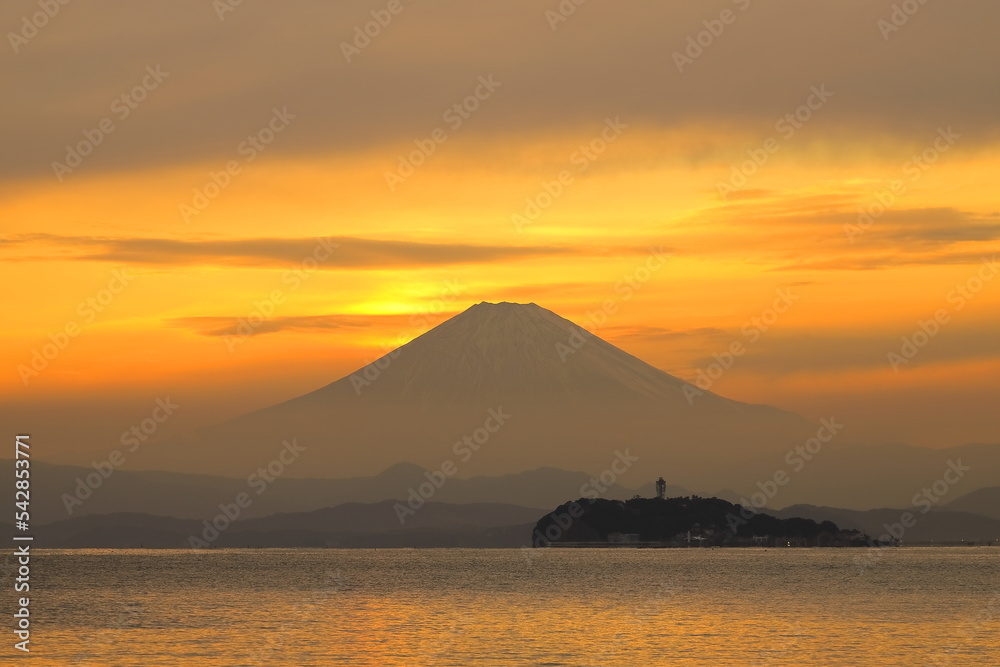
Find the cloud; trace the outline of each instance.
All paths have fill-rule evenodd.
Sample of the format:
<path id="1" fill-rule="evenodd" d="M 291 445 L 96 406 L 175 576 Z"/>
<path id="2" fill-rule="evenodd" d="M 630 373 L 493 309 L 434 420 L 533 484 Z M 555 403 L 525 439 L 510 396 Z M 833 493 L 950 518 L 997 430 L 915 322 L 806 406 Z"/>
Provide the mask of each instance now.
<path id="1" fill-rule="evenodd" d="M 800 227 L 804 225 L 831 226 L 838 233 L 843 225 L 858 225 L 862 209 L 874 203 L 871 196 L 857 190 L 814 194 L 786 193 L 769 192 L 758 197 L 766 201 L 736 201 L 717 207 L 712 215 L 715 219 L 737 221 L 742 224 L 790 225 Z M 924 207 L 885 210 L 874 217 L 865 229 L 865 236 L 902 241 L 924 240 L 945 242 L 992 240 L 1000 236 L 1000 222 L 997 215 L 982 216 L 952 207 Z"/>
<path id="2" fill-rule="evenodd" d="M 870 334 L 851 336 L 827 335 L 812 333 L 805 334 L 765 335 L 735 364 L 740 371 L 767 377 L 874 369 L 891 370 L 888 355 L 892 352 L 900 354 L 903 337 L 912 337 L 915 331 L 920 331 L 918 322 L 902 322 L 895 331 L 886 331 L 879 335 Z M 903 366 L 904 371 L 925 365 L 942 364 L 978 359 L 997 359 L 1000 355 L 996 340 L 996 330 L 992 324 L 967 324 L 954 319 L 941 327 L 940 332 L 931 343 L 922 348 L 911 361 Z M 718 360 L 706 353 L 692 362 L 693 368 L 704 369 Z"/>
<path id="3" fill-rule="evenodd" d="M 866 201 L 864 193 L 860 188 L 846 188 L 828 185 L 829 191 L 819 193 L 795 191 L 784 192 L 756 190 L 751 197 L 730 197 L 728 201 L 705 211 L 699 211 L 697 215 L 712 222 L 736 224 L 741 226 L 758 225 L 801 227 L 805 225 L 832 225 L 856 221 L 858 207 Z"/>
<path id="4" fill-rule="evenodd" d="M 287 330 L 333 330 L 365 328 L 371 326 L 370 318 L 356 316 L 334 315 L 321 315 L 317 316 L 298 316 L 276 317 L 252 326 L 250 336 Z M 240 317 L 198 317 L 176 318 L 167 322 L 172 326 L 189 329 L 205 336 L 223 336 L 238 335 L 237 328 L 240 324 Z"/>
<path id="5" fill-rule="evenodd" d="M 873 226 L 883 222 L 881 229 L 876 228 L 875 233 L 883 239 L 898 242 L 912 242 L 935 245 L 949 245 L 954 243 L 988 241 L 1000 239 L 1000 224 L 954 208 L 926 208 L 894 212 L 889 212 L 874 222 Z"/>
<path id="6" fill-rule="evenodd" d="M 457 312 L 440 312 L 432 314 L 424 312 L 402 314 L 385 314 L 351 315 L 340 314 L 287 316 L 275 317 L 259 322 L 255 320 L 252 327 L 243 324 L 247 317 L 221 316 L 200 316 L 177 318 L 165 321 L 168 326 L 187 329 L 201 335 L 214 337 L 237 336 L 253 336 L 284 331 L 288 332 L 305 333 L 321 331 L 338 331 L 377 330 L 397 336 L 415 337 L 426 331 L 429 326 L 434 326 L 457 314 Z"/>
<path id="7" fill-rule="evenodd" d="M 771 190 L 757 188 L 759 189 L 752 189 L 738 190 L 735 192 L 729 194 L 729 201 L 755 200 L 765 198 L 775 195 L 775 191 Z M 717 192 L 717 190 L 712 190 L 713 194 Z"/>
<path id="8" fill-rule="evenodd" d="M 625 326 L 603 327 L 595 333 L 609 340 L 624 341 L 660 342 L 671 340 L 691 338 L 705 338 L 732 335 L 723 329 L 712 327 L 702 327 L 690 329 L 678 330 L 654 326 L 643 326 Z"/>
<path id="9" fill-rule="evenodd" d="M 32 234 L 5 238 L 2 243 L 9 249 L 39 245 L 54 246 L 58 255 L 22 255 L 19 259 L 41 260 L 56 257 L 93 261 L 121 262 L 134 264 L 185 265 L 195 264 L 250 267 L 285 267 L 291 263 L 315 262 L 319 268 L 330 269 L 357 268 L 395 268 L 477 263 L 545 256 L 575 254 L 586 251 L 552 246 L 511 246 L 378 240 L 352 237 L 290 238 L 262 238 L 215 240 L 184 240 L 157 238 L 109 238 Z"/>
<path id="10" fill-rule="evenodd" d="M 997 255 L 993 252 L 960 252 L 958 253 L 938 253 L 880 254 L 857 256 L 842 256 L 832 259 L 792 263 L 777 267 L 775 271 L 826 270 L 833 271 L 869 271 L 911 266 L 948 265 L 980 265 Z"/>
<path id="11" fill-rule="evenodd" d="M 864 237 L 898 241 L 924 241 L 944 244 L 965 241 L 985 241 L 1000 238 L 1000 225 L 993 216 L 982 216 L 952 207 L 925 207 L 888 210 L 864 220 Z M 857 225 L 862 218 L 861 207 L 873 201 L 862 199 L 852 199 L 843 201 L 845 210 L 816 209 L 789 213 L 787 217 L 804 224 Z"/>
<path id="12" fill-rule="evenodd" d="M 868 219 L 860 219 L 861 214 L 873 201 L 870 194 L 859 189 L 846 189 L 820 195 L 796 192 L 772 193 L 758 200 L 729 202 L 716 207 L 703 214 L 712 225 L 725 227 L 730 236 L 739 239 L 739 248 L 754 247 L 770 254 L 778 271 L 808 269 L 867 270 L 904 266 L 958 264 L 977 262 L 997 251 L 995 242 L 1000 240 L 1000 215 L 975 213 L 950 206 L 890 209 Z M 732 252 L 734 247 L 716 244 L 710 227 L 699 246 L 688 243 L 688 249 L 707 255 Z M 762 236 L 758 230 L 767 228 L 771 231 Z"/>
<path id="13" fill-rule="evenodd" d="M 184 328 L 205 336 L 221 337 L 246 334 L 248 330 L 251 336 L 284 331 L 309 332 L 369 329 L 381 327 L 413 328 L 412 319 L 417 315 L 355 315 L 330 314 L 326 315 L 306 315 L 274 317 L 259 323 L 255 321 L 254 326 L 238 330 L 245 317 L 205 316 L 178 318 L 166 321 L 169 326 Z"/>
<path id="14" fill-rule="evenodd" d="M 887 44 L 876 24 L 892 14 L 890 4 L 856 0 L 827 3 L 786 0 L 747 3 L 745 12 L 727 2 L 737 18 L 681 73 L 673 57 L 719 16 L 720 8 L 693 1 L 587 3 L 554 30 L 545 12 L 558 10 L 559 2 L 459 0 L 409 4 L 348 64 L 340 44 L 353 41 L 356 27 L 372 21 L 372 3 L 359 0 L 241 3 L 221 21 L 213 4 L 200 0 L 150 0 L 140 3 L 80 3 L 64 10 L 73 14 L 50 22 L 6 64 L 5 88 L 17 102 L 0 107 L 0 124 L 15 129 L 0 153 L 0 178 L 52 177 L 51 164 L 107 116 L 117 127 L 87 159 L 85 170 L 118 170 L 179 164 L 223 163 L 236 157 L 236 145 L 265 124 L 274 107 L 286 107 L 298 117 L 269 148 L 268 157 L 350 155 L 387 144 L 406 145 L 445 124 L 443 113 L 473 93 L 478 76 L 493 74 L 503 85 L 461 130 L 462 136 L 516 137 L 598 126 L 607 115 L 653 128 L 675 128 L 706 122 L 768 133 L 775 121 L 804 103 L 811 85 L 826 84 L 835 95 L 808 127 L 811 137 L 825 136 L 833 145 L 866 145 L 869 136 L 922 137 L 949 122 L 971 142 L 995 141 L 1000 131 L 1000 88 L 987 85 L 1000 57 L 1000 41 L 994 39 L 1000 3 L 964 0 L 925 4 Z M 147 65 L 160 65 L 170 76 L 125 118 L 111 105 L 140 82 Z M 23 1 L 0 7 L 0 24 L 15 27 L 36 7 Z"/>
<path id="15" fill-rule="evenodd" d="M 562 301 L 570 298 L 575 301 L 581 300 L 585 302 L 595 299 L 595 286 L 601 288 L 605 286 L 605 281 L 582 282 L 535 283 L 529 284 L 504 286 L 493 290 L 489 295 L 492 300 L 497 301 L 509 300 L 514 301 L 535 301 L 543 303 Z"/>

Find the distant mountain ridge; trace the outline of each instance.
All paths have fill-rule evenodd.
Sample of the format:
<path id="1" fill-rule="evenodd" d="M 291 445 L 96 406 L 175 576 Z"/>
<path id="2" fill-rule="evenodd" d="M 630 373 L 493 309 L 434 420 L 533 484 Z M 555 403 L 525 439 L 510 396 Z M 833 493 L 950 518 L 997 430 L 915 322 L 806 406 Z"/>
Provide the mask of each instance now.
<path id="1" fill-rule="evenodd" d="M 979 488 L 947 504 L 946 508 L 951 511 L 958 511 L 976 514 L 1000 520 L 1000 486 Z"/>
<path id="2" fill-rule="evenodd" d="M 71 517 L 128 512 L 191 519 L 214 515 L 220 503 L 229 501 L 242 491 L 253 496 L 253 504 L 245 510 L 244 517 L 260 517 L 282 512 L 306 512 L 349 503 L 370 503 L 393 499 L 407 500 L 410 490 L 427 481 L 427 471 L 413 464 L 405 463 L 393 465 L 375 476 L 343 479 L 279 478 L 259 496 L 249 489 L 246 479 L 169 472 L 118 470 L 91 490 L 84 480 L 97 479 L 94 468 L 56 465 L 38 461 L 33 463 L 32 492 L 32 515 L 34 523 L 47 523 Z M 553 505 L 567 495 L 578 495 L 591 478 L 584 473 L 552 469 L 538 469 L 516 474 L 465 479 L 453 478 L 434 493 L 432 500 L 453 503 L 489 503 L 514 504 L 542 509 Z M 613 497 L 626 498 L 640 491 L 613 483 L 606 492 Z M 0 469 L 13 476 L 12 460 L 0 460 Z M 643 492 L 652 495 L 651 482 Z M 679 487 L 671 486 L 676 493 L 687 492 Z"/>
<path id="3" fill-rule="evenodd" d="M 850 423 L 820 442 L 818 425 L 783 410 L 729 400 L 708 391 L 695 395 L 684 381 L 657 369 L 536 304 L 479 303 L 368 366 L 308 394 L 181 437 L 147 444 L 128 459 L 127 470 L 161 470 L 161 477 L 142 471 L 143 482 L 157 489 L 158 500 L 138 499 L 138 507 L 161 514 L 166 506 L 189 515 L 196 503 L 212 508 L 202 481 L 184 482 L 165 476 L 178 473 L 241 479 L 273 460 L 286 440 L 293 439 L 305 448 L 302 457 L 284 469 L 260 506 L 260 511 L 304 511 L 343 502 L 373 502 L 397 496 L 425 482 L 424 473 L 448 480 L 432 497 L 445 502 L 506 502 L 547 507 L 560 499 L 545 491 L 546 471 L 583 470 L 583 481 L 562 479 L 551 486 L 562 498 L 576 496 L 589 475 L 610 480 L 608 494 L 625 496 L 630 488 L 649 496 L 652 481 L 663 475 L 678 492 L 713 492 L 735 503 L 773 487 L 768 506 L 806 504 L 860 508 L 908 506 L 914 494 L 935 483 L 953 460 L 972 469 L 949 489 L 949 498 L 1000 483 L 1000 445 L 978 444 L 939 450 L 896 444 L 863 446 L 852 441 Z M 112 481 L 87 504 L 85 512 L 129 509 L 125 494 L 114 501 L 106 492 L 120 483 Z M 635 461 L 625 469 L 611 470 L 624 451 Z M 210 483 L 226 492 L 215 504 L 229 496 L 229 483 Z M 787 482 L 778 488 L 772 480 L 783 473 Z M 800 452 L 808 442 L 814 452 L 807 457 Z"/>
<path id="4" fill-rule="evenodd" d="M 430 501 L 401 523 L 396 512 L 396 499 L 372 503 L 346 503 L 309 512 L 278 513 L 262 517 L 240 516 L 205 543 L 210 548 L 253 547 L 318 547 L 322 548 L 465 547 L 516 548 L 535 546 L 539 525 L 543 535 L 549 526 L 565 524 L 565 519 L 552 519 L 553 511 L 499 503 L 456 504 Z M 75 517 L 32 526 L 36 548 L 191 548 L 192 538 L 204 539 L 207 523 L 218 519 L 219 509 L 214 514 L 201 518 L 179 518 L 132 512 L 122 512 Z M 903 544 L 993 544 L 1000 548 L 1000 520 L 964 513 L 938 510 L 919 517 L 916 526 L 902 535 Z M 886 509 L 865 512 L 799 505 L 785 510 L 763 512 L 779 519 L 832 522 L 843 529 L 857 529 L 877 539 L 887 532 L 884 525 L 898 523 L 904 510 Z M 708 538 L 707 528 L 724 543 L 737 513 L 722 499 L 702 499 L 662 525 L 654 539 L 673 539 L 678 531 L 691 530 L 694 536 Z M 618 516 L 609 524 L 607 512 L 597 511 L 605 518 L 579 524 L 574 531 L 551 531 L 551 538 L 590 541 L 606 540 L 608 531 L 631 532 L 644 530 L 617 507 L 648 507 L 657 501 L 647 498 L 623 503 L 611 500 L 577 501 L 586 508 L 609 508 Z M 752 521 L 747 513 L 747 523 L 736 526 L 744 537 L 751 534 L 777 536 L 784 528 L 767 519 Z M 703 514 L 699 508 L 723 507 L 722 515 Z M 686 498 L 673 498 L 666 505 L 685 504 Z M 554 514 L 566 511 L 568 505 L 560 503 Z M 9 533 L 13 526 L 0 523 L 0 530 Z"/>
<path id="5" fill-rule="evenodd" d="M 220 521 L 216 524 L 226 528 L 206 533 L 206 521 L 213 522 L 214 516 L 203 520 L 156 516 L 131 512 L 95 515 L 63 520 L 34 527 L 35 545 L 42 548 L 190 548 L 195 544 L 206 548 L 273 547 L 505 547 L 527 545 L 530 528 L 543 510 L 503 504 L 453 504 L 429 502 L 403 525 L 397 518 L 391 501 L 368 504 L 345 504 L 312 512 L 279 514 L 261 518 L 240 518 L 227 524 Z"/>
<path id="6" fill-rule="evenodd" d="M 887 534 L 901 540 L 904 544 L 965 543 L 992 544 L 1000 547 L 1000 520 L 966 512 L 935 509 L 924 513 L 918 508 L 911 507 L 904 509 L 876 509 L 863 511 L 805 505 L 796 505 L 779 510 L 763 510 L 779 518 L 801 517 L 821 521 L 833 521 L 843 528 L 858 529 L 877 539 Z M 903 520 L 907 513 L 911 518 Z"/>

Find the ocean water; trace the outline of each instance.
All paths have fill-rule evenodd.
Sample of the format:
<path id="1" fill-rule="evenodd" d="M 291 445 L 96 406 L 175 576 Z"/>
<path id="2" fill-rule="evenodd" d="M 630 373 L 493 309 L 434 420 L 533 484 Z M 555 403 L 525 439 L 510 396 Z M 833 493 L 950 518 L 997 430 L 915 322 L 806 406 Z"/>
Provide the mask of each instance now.
<path id="1" fill-rule="evenodd" d="M 161 665 L 709 665 L 1000 665 L 1000 548 L 902 549 L 396 550 L 38 551 L 32 561 L 32 655 L 19 664 L 156 666 Z M 6 629 L 2 656 L 12 656 L 13 634 Z"/>

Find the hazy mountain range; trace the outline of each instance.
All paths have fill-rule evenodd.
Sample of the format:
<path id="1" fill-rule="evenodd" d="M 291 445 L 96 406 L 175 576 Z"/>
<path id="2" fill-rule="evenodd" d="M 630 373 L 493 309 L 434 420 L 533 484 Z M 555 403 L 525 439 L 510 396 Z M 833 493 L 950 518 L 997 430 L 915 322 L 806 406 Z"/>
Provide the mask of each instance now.
<path id="1" fill-rule="evenodd" d="M 541 509 L 498 503 L 457 503 L 427 502 L 412 512 L 400 513 L 403 502 L 389 500 L 375 503 L 348 503 L 309 512 L 285 512 L 259 517 L 241 513 L 236 521 L 223 520 L 219 506 L 205 512 L 204 518 L 182 518 L 131 511 L 81 516 L 33 526 L 36 545 L 51 548 L 188 548 L 194 538 L 213 548 L 240 547 L 331 547 L 354 548 L 407 547 L 530 547 L 533 527 L 553 508 Z M 955 544 L 968 543 L 1000 545 L 1000 519 L 970 512 L 934 508 L 923 514 L 918 510 L 884 509 L 861 511 L 798 504 L 781 510 L 765 509 L 765 513 L 780 518 L 807 518 L 818 522 L 831 521 L 843 529 L 857 529 L 876 539 L 888 533 L 907 544 Z M 953 504 L 963 508 L 976 498 L 962 498 Z M 903 515 L 908 511 L 915 517 L 903 527 Z M 213 522 L 224 529 L 215 531 L 207 526 Z M 983 509 L 996 511 L 994 506 Z"/>
<path id="2" fill-rule="evenodd" d="M 387 500 L 407 501 L 411 490 L 427 482 L 426 471 L 412 464 L 396 464 L 376 476 L 335 480 L 278 478 L 259 495 L 243 479 L 165 472 L 117 470 L 94 489 L 87 487 L 87 479 L 96 480 L 95 469 L 34 462 L 33 469 L 31 517 L 38 524 L 74 517 L 111 513 L 133 512 L 187 519 L 208 517 L 217 513 L 219 503 L 230 502 L 241 492 L 247 493 L 254 501 L 241 512 L 244 517 L 260 517 L 282 512 L 306 512 L 349 503 L 375 503 Z M 580 496 L 582 487 L 589 483 L 589 475 L 553 469 L 540 469 L 511 475 L 450 480 L 433 494 L 435 502 L 516 504 L 540 511 L 557 505 L 567 498 Z M 616 484 L 606 488 L 608 497 L 627 498 L 638 493 L 649 496 L 655 492 L 651 482 L 643 488 L 632 489 Z M 676 495 L 688 494 L 689 490 L 672 485 L 669 492 Z M 9 459 L 3 467 L 12 475 Z"/>
<path id="3" fill-rule="evenodd" d="M 452 464 L 456 479 L 522 473 L 543 468 L 584 471 L 595 476 L 610 468 L 620 451 L 637 460 L 615 482 L 634 489 L 645 486 L 661 475 L 681 487 L 711 494 L 727 488 L 747 497 L 782 470 L 790 479 L 769 502 L 772 507 L 804 503 L 861 508 L 903 506 L 926 485 L 938 480 L 952 460 L 970 468 L 957 489 L 960 494 L 1000 482 L 1000 445 L 984 444 L 937 450 L 896 444 L 872 446 L 852 441 L 849 424 L 839 425 L 835 414 L 826 418 L 837 433 L 787 411 L 732 401 L 689 384 L 651 366 L 536 304 L 480 303 L 450 319 L 374 363 L 309 394 L 179 438 L 146 446 L 129 461 L 129 467 L 244 478 L 279 454 L 282 442 L 293 439 L 305 448 L 300 461 L 288 467 L 281 479 L 373 477 L 402 462 L 410 462 L 432 472 Z M 818 454 L 801 451 L 817 434 L 825 437 Z M 534 505 L 513 493 L 500 501 Z"/>
<path id="4" fill-rule="evenodd" d="M 278 514 L 262 518 L 240 518 L 223 530 L 212 533 L 203 520 L 176 518 L 137 513 L 102 514 L 63 520 L 34 528 L 35 545 L 53 548 L 190 548 L 193 538 L 203 541 L 205 548 L 256 547 L 507 547 L 529 545 L 531 528 L 544 511 L 510 505 L 428 503 L 401 525 L 390 501 L 372 504 L 351 503 L 307 513 Z"/>
<path id="5" fill-rule="evenodd" d="M 670 495 L 696 494 L 779 508 L 798 505 L 866 510 L 883 507 L 912 508 L 929 490 L 936 509 L 963 496 L 961 510 L 998 520 L 1000 493 L 995 487 L 1000 480 L 1000 445 L 978 444 L 939 450 L 895 444 L 866 445 L 852 441 L 849 428 L 830 415 L 823 425 L 779 409 L 728 400 L 660 371 L 536 304 L 481 303 L 450 319 L 365 368 L 306 395 L 182 437 L 148 444 L 130 456 L 126 467 L 98 480 L 93 469 L 34 462 L 32 512 L 36 524 L 96 514 L 129 512 L 186 519 L 206 518 L 239 493 L 249 492 L 254 502 L 243 511 L 243 519 L 392 500 L 407 501 L 417 490 L 435 503 L 491 503 L 543 510 L 590 493 L 610 498 L 653 495 L 653 480 L 663 475 Z M 248 487 L 248 477 L 278 459 L 287 441 L 302 449 L 259 494 Z"/>
<path id="6" fill-rule="evenodd" d="M 952 511 L 950 506 L 943 510 L 930 510 L 925 514 L 911 507 L 906 510 L 885 508 L 863 511 L 804 505 L 795 505 L 781 510 L 768 512 L 780 518 L 802 517 L 820 521 L 832 521 L 842 528 L 859 530 L 876 539 L 887 534 L 902 540 L 904 544 L 962 543 L 967 542 L 983 543 L 992 541 L 995 545 L 1000 546 L 1000 519 L 964 511 Z M 903 515 L 908 512 L 913 517 L 906 520 L 910 525 L 903 524 Z"/>

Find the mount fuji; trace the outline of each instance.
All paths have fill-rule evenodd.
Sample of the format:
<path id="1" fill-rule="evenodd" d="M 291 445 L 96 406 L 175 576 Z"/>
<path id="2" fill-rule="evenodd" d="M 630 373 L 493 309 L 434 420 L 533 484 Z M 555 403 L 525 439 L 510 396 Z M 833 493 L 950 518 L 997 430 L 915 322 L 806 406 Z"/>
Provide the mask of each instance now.
<path id="1" fill-rule="evenodd" d="M 718 467 L 737 468 L 741 462 L 764 454 L 784 452 L 815 434 L 816 425 L 794 414 L 766 406 L 736 402 L 694 387 L 644 362 L 537 304 L 482 303 L 466 310 L 374 362 L 316 391 L 180 438 L 144 447 L 141 468 L 244 477 L 275 457 L 287 439 L 305 448 L 301 462 L 289 467 L 284 476 L 337 478 L 372 475 L 406 460 L 434 472 L 447 463 L 456 467 L 458 476 L 499 475 L 549 467 L 599 474 L 617 461 L 634 460 L 620 482 L 636 487 L 662 475 L 697 488 L 711 488 Z"/>

